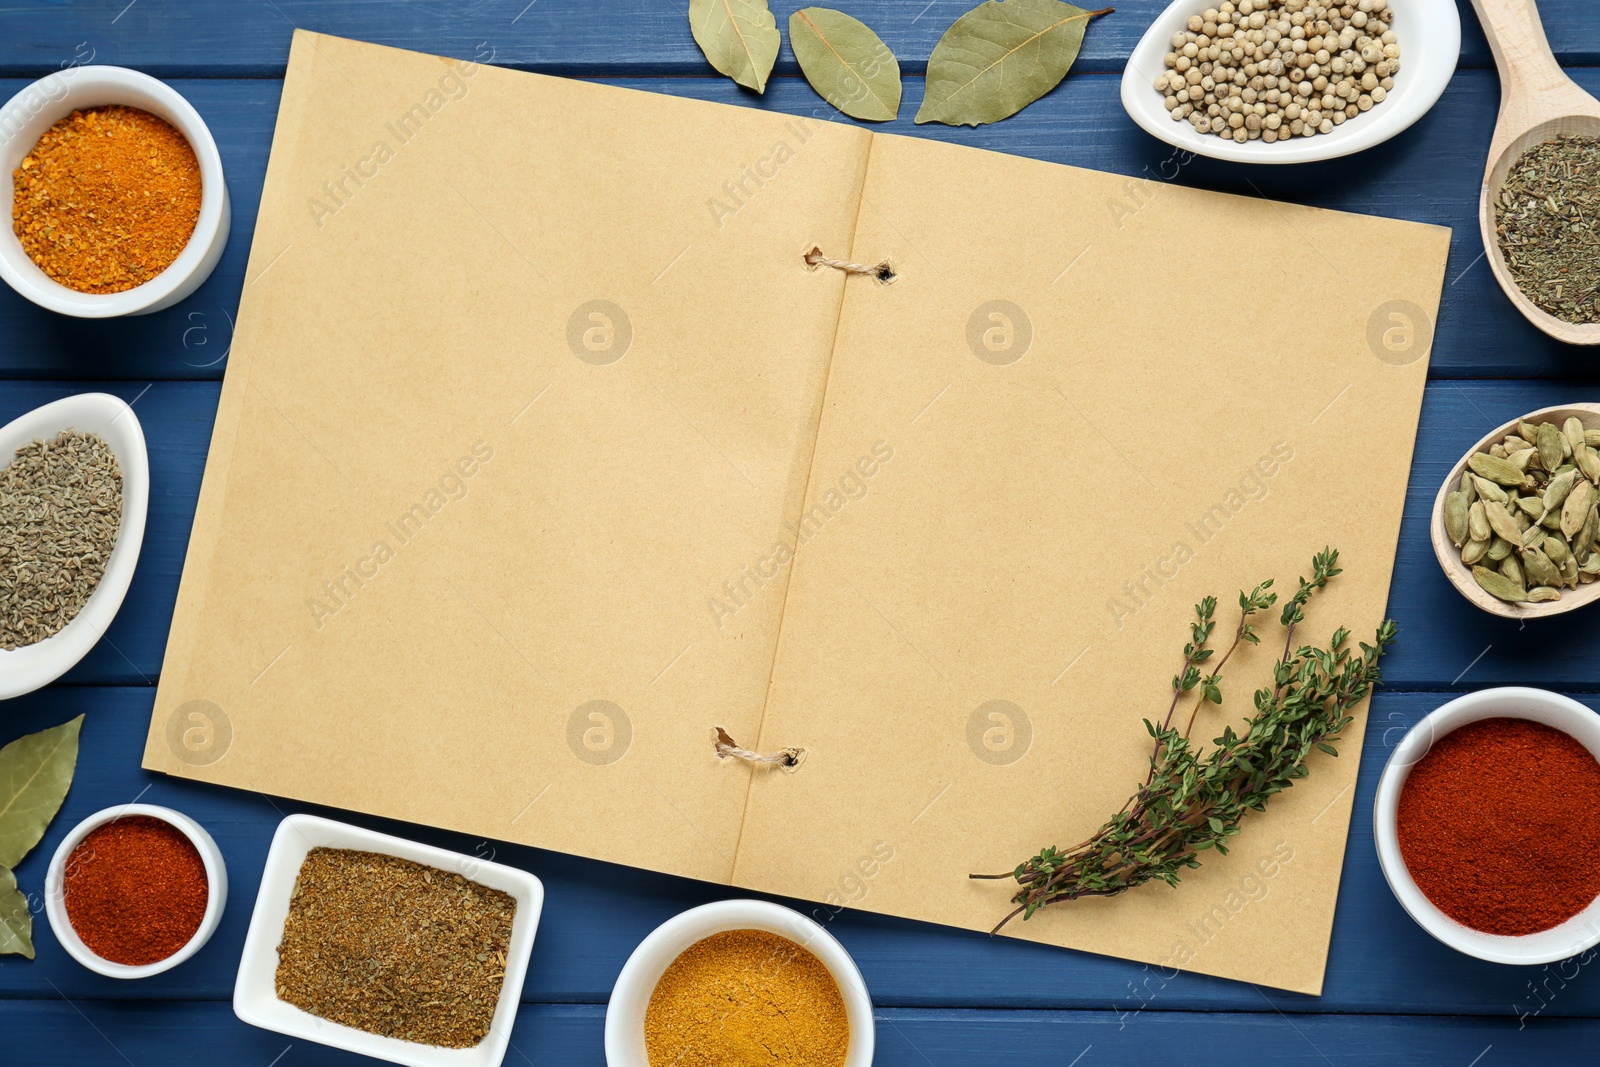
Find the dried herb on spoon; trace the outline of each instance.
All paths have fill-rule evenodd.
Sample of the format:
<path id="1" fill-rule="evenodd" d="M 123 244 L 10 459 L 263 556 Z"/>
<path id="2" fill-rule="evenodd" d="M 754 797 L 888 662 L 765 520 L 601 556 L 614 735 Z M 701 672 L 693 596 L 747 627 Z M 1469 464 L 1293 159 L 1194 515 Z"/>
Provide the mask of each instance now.
<path id="1" fill-rule="evenodd" d="M 1252 619 L 1277 604 L 1270 578 L 1239 598 L 1241 615 L 1230 645 L 1208 674 L 1202 670 L 1216 651 L 1208 645 L 1214 628 L 1215 596 L 1199 602 L 1180 670 L 1172 679 L 1173 698 L 1161 726 L 1144 720 L 1154 743 L 1147 780 L 1120 810 L 1087 840 L 1066 850 L 1050 846 L 1009 872 L 971 878 L 1014 879 L 1020 887 L 1011 900 L 1017 905 L 995 928 L 996 933 L 1018 914 L 1026 919 L 1048 904 L 1090 896 L 1111 896 L 1156 879 L 1176 886 L 1182 869 L 1200 867 L 1200 853 L 1212 848 L 1224 855 L 1246 812 L 1264 810 L 1270 798 L 1309 773 L 1307 759 L 1315 749 L 1336 757 L 1335 741 L 1352 720 L 1349 711 L 1368 695 L 1379 678 L 1378 661 L 1396 634 L 1392 621 L 1379 625 L 1373 646 L 1360 641 L 1357 655 L 1347 645 L 1349 631 L 1340 627 L 1325 648 L 1292 645 L 1309 599 L 1341 571 L 1336 550 L 1326 549 L 1314 557 L 1312 571 L 1282 609 L 1279 621 L 1285 630 L 1284 651 L 1274 667 L 1274 685 L 1255 691 L 1255 712 L 1241 736 L 1228 726 L 1208 749 L 1193 745 L 1188 736 L 1203 703 L 1222 704 L 1221 670 L 1241 644 L 1261 641 Z M 1195 698 L 1181 731 L 1173 722 L 1188 694 Z"/>

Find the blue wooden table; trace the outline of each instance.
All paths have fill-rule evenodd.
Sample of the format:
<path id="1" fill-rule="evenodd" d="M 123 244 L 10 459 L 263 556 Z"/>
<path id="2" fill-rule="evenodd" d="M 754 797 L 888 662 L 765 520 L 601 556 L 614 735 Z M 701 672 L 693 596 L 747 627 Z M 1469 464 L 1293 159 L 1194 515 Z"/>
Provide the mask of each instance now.
<path id="1" fill-rule="evenodd" d="M 1369 825 L 1379 768 L 1406 727 L 1453 694 L 1496 684 L 1535 684 L 1568 692 L 1600 711 L 1600 615 L 1524 627 L 1477 612 L 1446 584 L 1430 550 L 1425 518 L 1448 466 L 1487 429 L 1536 407 L 1596 396 L 1600 355 L 1555 344 L 1523 321 L 1493 283 L 1476 229 L 1477 190 L 1498 102 L 1498 79 L 1472 10 L 1464 2 L 1461 68 L 1439 104 L 1408 133 L 1352 159 L 1292 168 L 1248 168 L 1196 159 L 1175 177 L 1180 183 L 1447 225 L 1455 231 L 1389 607 L 1403 630 L 1372 708 L 1324 997 L 1315 998 L 848 911 L 830 925 L 859 963 L 878 1007 L 879 1064 L 910 1067 L 1036 1062 L 1075 1067 L 1114 1063 L 1439 1064 L 1461 1067 L 1591 1061 L 1600 1038 L 1600 982 L 1585 959 L 1522 970 L 1476 962 L 1434 943 L 1401 912 L 1379 874 Z M 222 152 L 233 201 L 233 234 L 219 269 L 195 295 L 169 311 L 129 321 L 91 322 L 55 317 L 0 288 L 0 423 L 64 394 L 103 389 L 134 403 L 150 445 L 152 489 L 143 558 L 120 616 L 97 648 L 56 686 L 0 706 L 0 742 L 86 712 L 78 777 L 54 827 L 16 873 L 37 901 L 49 856 L 71 825 L 97 809 L 139 798 L 191 813 L 216 836 L 230 869 L 231 899 L 219 932 L 193 960 L 157 978 L 127 984 L 94 975 L 68 959 L 38 914 L 36 961 L 0 956 L 0 1063 L 279 1066 L 356 1063 L 358 1058 L 244 1026 L 230 1010 L 235 968 L 272 829 L 303 804 L 165 779 L 138 766 L 231 336 L 293 26 L 458 57 L 797 114 L 832 114 L 800 77 L 787 43 L 764 98 L 711 74 L 689 33 L 682 0 L 504 0 L 316 3 L 307 0 L 15 0 L 0 9 L 0 98 L 69 63 L 128 65 L 170 80 L 204 115 Z M 657 923 L 726 889 L 521 847 L 352 816 L 353 821 L 525 867 L 543 878 L 549 895 L 507 1064 L 601 1064 L 604 1003 L 626 955 Z M 976 130 L 913 126 L 927 57 L 941 32 L 975 0 L 839 0 L 884 37 L 909 77 L 897 131 L 1156 179 L 1171 150 L 1135 128 L 1116 99 L 1121 63 L 1161 3 L 1129 0 L 1092 26 L 1078 67 L 1055 92 L 1009 121 Z M 1588 90 L 1600 93 L 1600 28 L 1589 0 L 1543 0 L 1543 21 L 1558 56 Z M 797 3 L 773 5 L 782 26 Z"/>

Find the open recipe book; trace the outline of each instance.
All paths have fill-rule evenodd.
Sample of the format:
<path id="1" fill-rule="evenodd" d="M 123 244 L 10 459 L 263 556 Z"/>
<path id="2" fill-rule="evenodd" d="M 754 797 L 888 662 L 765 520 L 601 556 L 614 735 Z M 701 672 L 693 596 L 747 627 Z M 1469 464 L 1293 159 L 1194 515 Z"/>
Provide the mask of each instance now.
<path id="1" fill-rule="evenodd" d="M 825 122 L 492 68 L 302 32 L 295 35 L 235 336 L 143 765 L 172 774 L 794 897 L 985 930 L 1009 909 L 1007 883 L 967 880 L 1089 835 L 1144 778 L 1150 741 L 1140 719 L 1162 715 L 1196 600 L 1216 593 L 1228 629 L 1236 592 L 1270 576 L 1290 587 L 1318 549 L 1339 547 L 1346 570 L 1314 604 L 1304 636 L 1319 641 L 1341 622 L 1368 639 L 1384 610 L 1449 235 L 1442 229 L 1181 188 Z M 1058 905 L 1006 929 L 1010 935 L 1313 993 L 1322 981 L 1364 723 L 1358 718 L 1340 747 L 1182 883 Z M 1202 711 L 1200 738 L 1245 715 L 1273 655 L 1270 641 L 1229 665 L 1224 708 Z M 714 726 L 751 750 L 805 749 L 793 771 L 716 758 Z M 891 265 L 893 282 L 802 261 L 812 247 L 838 260 Z"/>

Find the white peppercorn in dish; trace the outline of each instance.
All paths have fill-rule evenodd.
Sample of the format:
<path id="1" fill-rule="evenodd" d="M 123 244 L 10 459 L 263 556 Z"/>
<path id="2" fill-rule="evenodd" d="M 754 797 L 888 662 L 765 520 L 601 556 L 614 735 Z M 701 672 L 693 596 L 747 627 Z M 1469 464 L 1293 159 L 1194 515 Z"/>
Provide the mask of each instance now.
<path id="1" fill-rule="evenodd" d="M 1174 121 L 1189 121 L 1199 132 L 1216 134 L 1239 143 L 1258 139 L 1267 142 L 1325 134 L 1382 102 L 1392 88 L 1400 63 L 1400 50 L 1387 0 L 1356 0 L 1346 3 L 1323 0 L 1227 0 L 1187 19 L 1186 29 L 1173 33 L 1164 62 L 1167 69 L 1154 80 Z"/>

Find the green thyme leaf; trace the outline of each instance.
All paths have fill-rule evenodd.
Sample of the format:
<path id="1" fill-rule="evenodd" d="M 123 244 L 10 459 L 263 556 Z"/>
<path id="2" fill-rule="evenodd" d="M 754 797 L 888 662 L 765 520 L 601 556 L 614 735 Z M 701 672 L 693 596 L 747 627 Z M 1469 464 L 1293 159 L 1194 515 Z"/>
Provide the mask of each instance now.
<path id="1" fill-rule="evenodd" d="M 1336 740 L 1354 719 L 1348 712 L 1369 696 L 1379 679 L 1378 662 L 1396 636 L 1392 621 L 1378 626 L 1374 644 L 1361 643 L 1359 656 L 1344 646 L 1349 633 L 1340 627 L 1328 648 L 1293 644 L 1295 628 L 1312 596 L 1340 573 L 1337 552 L 1328 549 L 1314 557 L 1311 576 L 1303 579 L 1282 613 L 1284 656 L 1273 666 L 1273 684 L 1254 692 L 1254 713 L 1241 734 L 1227 726 L 1208 748 L 1192 744 L 1189 737 L 1202 704 L 1221 701 L 1221 672 L 1237 648 L 1252 636 L 1250 616 L 1273 607 L 1277 596 L 1267 592 L 1268 582 L 1241 596 L 1241 616 L 1232 641 L 1202 684 L 1194 666 L 1210 629 L 1183 647 L 1184 660 L 1165 719 L 1144 721 L 1154 743 L 1146 783 L 1089 839 L 1065 852 L 1051 846 L 1007 874 L 973 876 L 1011 878 L 1019 887 L 1011 899 L 1016 907 L 995 929 L 1059 901 L 1115 895 L 1150 881 L 1178 885 L 1180 871 L 1199 867 L 1199 855 L 1210 849 L 1227 854 L 1226 839 L 1238 834 L 1245 813 L 1265 810 L 1268 800 L 1309 773 L 1308 759 L 1315 751 L 1337 756 Z M 1185 715 L 1174 724 L 1179 702 L 1196 683 L 1202 686 Z M 1196 605 L 1197 618 L 1207 619 L 1207 604 Z"/>
<path id="2" fill-rule="evenodd" d="M 899 66 L 893 54 L 873 30 L 849 15 L 831 9 L 812 7 L 796 11 L 789 19 L 789 40 L 804 76 L 820 96 L 848 116 L 867 121 L 890 121 L 897 116 L 902 90 Z"/>
<path id="3" fill-rule="evenodd" d="M 13 868 L 39 841 L 61 805 L 72 781 L 77 758 L 79 733 L 84 716 L 80 715 L 67 723 L 17 739 L 0 750 L 0 867 Z"/>

